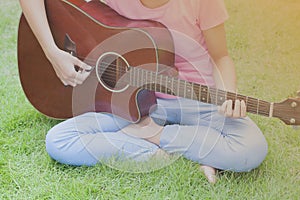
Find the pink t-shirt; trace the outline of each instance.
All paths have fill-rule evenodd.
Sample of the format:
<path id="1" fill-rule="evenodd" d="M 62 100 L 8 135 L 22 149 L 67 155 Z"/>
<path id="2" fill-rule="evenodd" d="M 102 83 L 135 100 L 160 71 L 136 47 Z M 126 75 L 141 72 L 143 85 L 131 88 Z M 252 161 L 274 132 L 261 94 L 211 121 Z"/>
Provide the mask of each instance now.
<path id="1" fill-rule="evenodd" d="M 213 72 L 213 66 L 209 56 L 202 31 L 218 25 L 224 22 L 228 17 L 225 5 L 223 0 L 169 0 L 169 2 L 160 7 L 152 9 L 146 7 L 138 0 L 104 0 L 107 4 L 121 15 L 131 19 L 148 19 L 157 21 L 165 25 L 170 31 L 173 37 L 176 55 L 175 64 L 179 72 L 179 78 L 189 81 L 211 86 L 214 85 Z"/>

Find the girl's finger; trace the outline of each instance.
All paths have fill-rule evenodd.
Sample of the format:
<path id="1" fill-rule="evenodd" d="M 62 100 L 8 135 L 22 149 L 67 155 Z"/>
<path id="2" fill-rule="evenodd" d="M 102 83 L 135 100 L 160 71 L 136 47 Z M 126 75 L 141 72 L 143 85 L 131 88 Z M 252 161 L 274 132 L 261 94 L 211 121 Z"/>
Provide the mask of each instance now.
<path id="1" fill-rule="evenodd" d="M 234 110 L 233 111 L 233 115 L 231 115 L 235 118 L 239 118 L 241 115 L 241 104 L 240 100 L 235 100 Z"/>
<path id="2" fill-rule="evenodd" d="M 241 103 L 241 117 L 246 117 L 246 105 L 244 100 L 242 100 Z"/>
<path id="3" fill-rule="evenodd" d="M 228 105 L 226 105 L 225 116 L 230 117 L 232 117 L 233 113 L 232 104 L 233 106 L 233 101 L 232 100 L 228 100 L 226 104 Z"/>

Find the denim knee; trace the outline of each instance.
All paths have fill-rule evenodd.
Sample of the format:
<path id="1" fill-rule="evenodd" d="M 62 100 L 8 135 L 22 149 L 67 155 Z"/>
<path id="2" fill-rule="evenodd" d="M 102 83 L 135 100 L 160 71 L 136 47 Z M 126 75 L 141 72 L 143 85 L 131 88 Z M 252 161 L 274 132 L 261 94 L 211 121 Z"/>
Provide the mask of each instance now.
<path id="1" fill-rule="evenodd" d="M 255 140 L 253 137 L 253 140 L 248 142 L 235 154 L 236 157 L 235 162 L 233 167 L 233 171 L 242 172 L 246 172 L 256 168 L 264 161 L 268 152 L 268 145 L 266 140 L 263 135 L 261 133 L 257 134 L 252 134 L 255 136 Z"/>
<path id="2" fill-rule="evenodd" d="M 57 138 L 59 134 L 58 133 L 60 132 L 56 132 L 55 128 L 53 128 L 49 130 L 46 136 L 45 142 L 46 148 L 46 150 L 50 157 L 55 160 L 61 163 L 65 163 L 66 158 L 63 158 L 66 156 L 64 156 L 65 154 L 63 150 L 63 145 L 58 142 L 58 138 Z"/>
<path id="3" fill-rule="evenodd" d="M 55 160 L 59 160 L 58 155 L 61 155 L 60 150 L 60 149 L 57 142 L 55 141 L 57 140 L 56 135 L 57 133 L 52 129 L 50 129 L 47 134 L 45 140 L 46 150 L 50 157 Z"/>
<path id="4" fill-rule="evenodd" d="M 74 133 L 70 132 L 69 133 L 65 133 L 61 131 L 55 127 L 53 127 L 53 128 L 49 130 L 45 140 L 46 146 L 46 150 L 50 157 L 60 163 L 70 165 L 79 166 L 83 165 L 90 166 L 95 165 L 98 161 L 95 157 L 90 155 L 84 148 L 81 143 L 79 134 Z"/>

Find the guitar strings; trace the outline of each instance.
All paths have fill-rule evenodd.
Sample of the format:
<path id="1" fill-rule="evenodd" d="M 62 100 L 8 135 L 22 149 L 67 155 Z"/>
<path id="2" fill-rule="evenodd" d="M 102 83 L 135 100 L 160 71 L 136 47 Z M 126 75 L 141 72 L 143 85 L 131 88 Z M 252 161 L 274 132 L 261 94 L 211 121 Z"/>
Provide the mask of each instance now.
<path id="1" fill-rule="evenodd" d="M 270 103 L 258 99 L 252 98 L 252 102 L 250 97 L 249 97 L 241 95 L 220 90 L 219 89 L 209 88 L 209 97 L 212 97 L 216 95 L 216 93 L 224 93 L 224 98 L 226 94 L 226 100 L 233 100 L 233 101 L 237 99 L 242 100 L 244 100 L 247 105 L 248 110 L 254 113 L 259 113 L 263 114 L 268 115 L 270 110 Z M 121 69 L 113 69 L 108 66 L 106 66 L 100 65 L 100 68 L 107 67 L 105 70 L 105 74 L 106 74 L 114 79 L 116 74 L 119 73 L 124 73 L 128 72 L 128 71 Z M 142 77 L 147 76 L 143 79 L 146 80 L 153 80 L 153 76 L 156 83 L 155 82 L 156 85 L 158 81 L 158 84 L 162 85 L 160 81 L 163 79 L 158 78 L 156 74 L 154 74 L 155 72 L 144 70 L 147 72 L 145 73 L 142 72 Z M 219 100 L 213 100 L 216 98 L 207 98 L 207 102 L 208 101 L 215 104 L 222 105 L 217 101 Z M 196 96 L 199 101 L 200 99 L 199 95 L 201 91 L 195 91 L 195 88 L 192 88 L 193 92 L 197 94 L 192 96 Z M 178 85 L 181 81 L 185 81 L 183 80 L 178 80 L 172 79 L 173 83 L 173 84 Z M 135 71 L 136 69 L 137 74 L 135 75 L 139 76 L 140 75 L 139 71 L 141 71 L 144 69 L 134 68 Z M 145 84 L 139 84 L 138 80 L 133 80 L 134 83 L 138 83 L 136 85 L 140 85 L 141 86 Z M 179 93 L 185 90 L 187 88 L 181 88 L 179 89 Z M 165 76 L 164 79 L 172 78 L 173 77 Z M 105 63 L 105 62 L 102 64 L 109 64 L 111 63 Z M 113 66 L 117 66 L 112 64 L 110 65 Z M 111 80 L 109 81 L 113 81 L 115 80 Z M 151 88 L 147 88 L 145 89 L 149 89 Z M 161 89 L 160 92 L 162 92 Z M 188 83 L 191 84 L 193 83 Z M 222 103 L 225 101 L 221 102 Z"/>
<path id="2" fill-rule="evenodd" d="M 235 99 L 244 100 L 245 102 L 247 107 L 247 111 L 250 112 L 264 115 L 268 116 L 269 115 L 270 107 L 270 103 L 257 99 L 253 98 L 252 101 L 248 101 L 251 97 L 247 99 L 247 96 L 240 95 L 233 93 L 228 92 L 219 90 L 214 90 L 213 88 L 209 88 L 209 97 L 214 97 L 215 94 L 211 92 L 225 92 L 227 98 L 225 99 L 227 100 L 231 99 L 232 100 L 237 100 Z M 128 66 L 121 66 L 119 67 L 124 67 L 122 68 L 121 69 L 116 66 L 119 66 L 112 63 L 102 62 L 100 65 L 100 69 L 104 70 L 105 75 L 110 76 L 107 78 L 110 83 L 110 84 L 114 84 L 115 79 L 115 75 L 119 73 L 123 73 L 122 75 L 128 72 Z M 146 75 L 145 79 L 147 80 L 149 78 L 149 74 L 150 74 L 150 78 L 157 73 L 148 70 L 144 70 L 147 72 L 145 73 L 142 72 L 142 76 Z M 193 96 L 197 96 L 197 100 L 201 100 L 200 95 L 201 91 L 195 91 L 195 88 L 193 88 L 193 93 L 197 95 L 193 95 Z M 210 101 L 210 103 L 219 104 L 218 100 L 212 100 L 215 98 L 207 98 L 207 101 Z M 179 83 L 184 80 L 178 80 L 172 79 L 174 85 L 179 84 Z M 137 73 L 140 71 L 145 69 L 140 69 L 136 67 L 135 69 Z M 156 76 L 154 77 L 155 81 L 158 81 L 158 77 Z M 168 78 L 173 78 L 167 76 L 166 75 L 165 79 Z M 153 83 L 156 84 L 162 85 L 161 83 Z M 182 90 L 180 87 L 179 91 L 180 93 Z M 132 82 L 137 82 L 138 84 L 138 80 L 134 81 Z M 147 89 L 153 89 L 151 88 L 144 88 Z M 116 69 L 112 68 L 114 67 L 118 68 Z M 169 93 L 166 90 L 165 93 Z M 114 79 L 109 79 L 111 77 Z M 154 89 L 157 91 L 157 88 Z M 91 61 L 91 59 L 88 60 Z M 141 86 L 143 86 L 142 83 Z M 161 89 L 160 92 L 162 92 Z M 183 90 L 185 89 L 184 87 Z"/>
<path id="3" fill-rule="evenodd" d="M 252 98 L 252 102 L 250 98 L 248 98 L 247 107 L 247 111 L 250 112 L 264 115 L 268 116 L 269 115 L 270 107 L 270 103 L 257 99 Z M 227 96 L 226 100 L 235 100 L 237 99 L 247 101 L 247 96 L 239 95 L 238 95 L 234 93 L 230 93 L 225 91 L 220 92 L 222 90 L 211 88 L 208 89 L 209 95 L 209 97 L 213 97 L 217 95 L 212 92 L 218 93 L 217 92 L 221 93 L 225 92 L 226 98 Z M 115 76 L 114 75 L 121 71 L 122 72 L 126 72 L 128 71 L 116 69 L 106 68 L 105 71 L 109 76 L 115 78 Z M 197 100 L 201 100 L 200 90 L 195 90 L 195 88 L 192 88 L 192 93 L 197 94 L 192 96 L 197 96 Z M 142 74 L 142 75 L 146 75 L 145 79 L 151 80 L 150 79 L 153 74 L 154 76 L 154 72 L 149 71 L 149 73 Z M 216 98 L 208 98 L 207 101 L 214 104 L 219 104 L 218 100 L 212 100 Z M 178 84 L 184 80 L 177 80 L 173 79 L 173 84 L 177 85 Z M 155 81 L 160 81 L 161 79 L 156 76 L 154 77 Z M 181 88 L 180 89 L 179 93 L 180 92 L 187 88 Z M 110 80 L 111 82 L 109 83 L 114 83 L 115 80 Z M 156 92 L 157 91 L 163 92 L 162 91 L 155 88 Z M 157 84 L 162 85 L 162 84 L 157 82 L 153 84 Z M 167 76 L 164 78 L 172 78 Z M 141 84 L 142 88 L 145 84 Z M 147 89 L 152 89 L 152 87 L 150 88 L 144 88 Z M 136 69 L 137 71 L 142 69 Z M 136 82 L 138 81 L 134 81 L 132 82 Z M 165 93 L 169 93 L 167 92 L 165 91 Z M 137 76 L 139 75 L 138 73 Z M 150 78 L 149 76 L 150 73 Z M 238 97 L 240 98 L 235 98 Z"/>

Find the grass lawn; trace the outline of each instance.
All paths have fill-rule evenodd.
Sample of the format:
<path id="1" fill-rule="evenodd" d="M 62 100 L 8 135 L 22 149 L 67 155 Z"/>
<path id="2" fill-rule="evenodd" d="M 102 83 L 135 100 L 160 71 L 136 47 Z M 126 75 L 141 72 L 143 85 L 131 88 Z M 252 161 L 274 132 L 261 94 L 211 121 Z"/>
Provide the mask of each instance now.
<path id="1" fill-rule="evenodd" d="M 198 170 L 198 165 L 185 159 L 181 158 L 168 167 L 149 173 L 142 173 L 138 174 L 119 171 L 104 165 L 98 165 L 94 167 L 72 167 L 59 164 L 50 159 L 45 150 L 44 139 L 47 132 L 57 121 L 47 118 L 35 110 L 26 99 L 21 88 L 18 76 L 16 47 L 18 20 L 21 12 L 17 0 L 4 1 L 0 0 L 0 108 L 0 199 L 299 199 L 300 191 L 300 129 L 296 130 L 285 125 L 277 119 L 271 119 L 250 115 L 263 131 L 269 144 L 269 153 L 266 159 L 260 167 L 248 173 L 221 172 L 218 183 L 213 186 L 207 183 L 206 179 Z M 300 88 L 300 0 L 254 0 L 250 1 L 232 0 L 225 0 L 231 17 L 226 24 L 229 50 L 236 64 L 239 81 L 239 92 L 246 95 L 277 102 L 294 95 Z"/>

